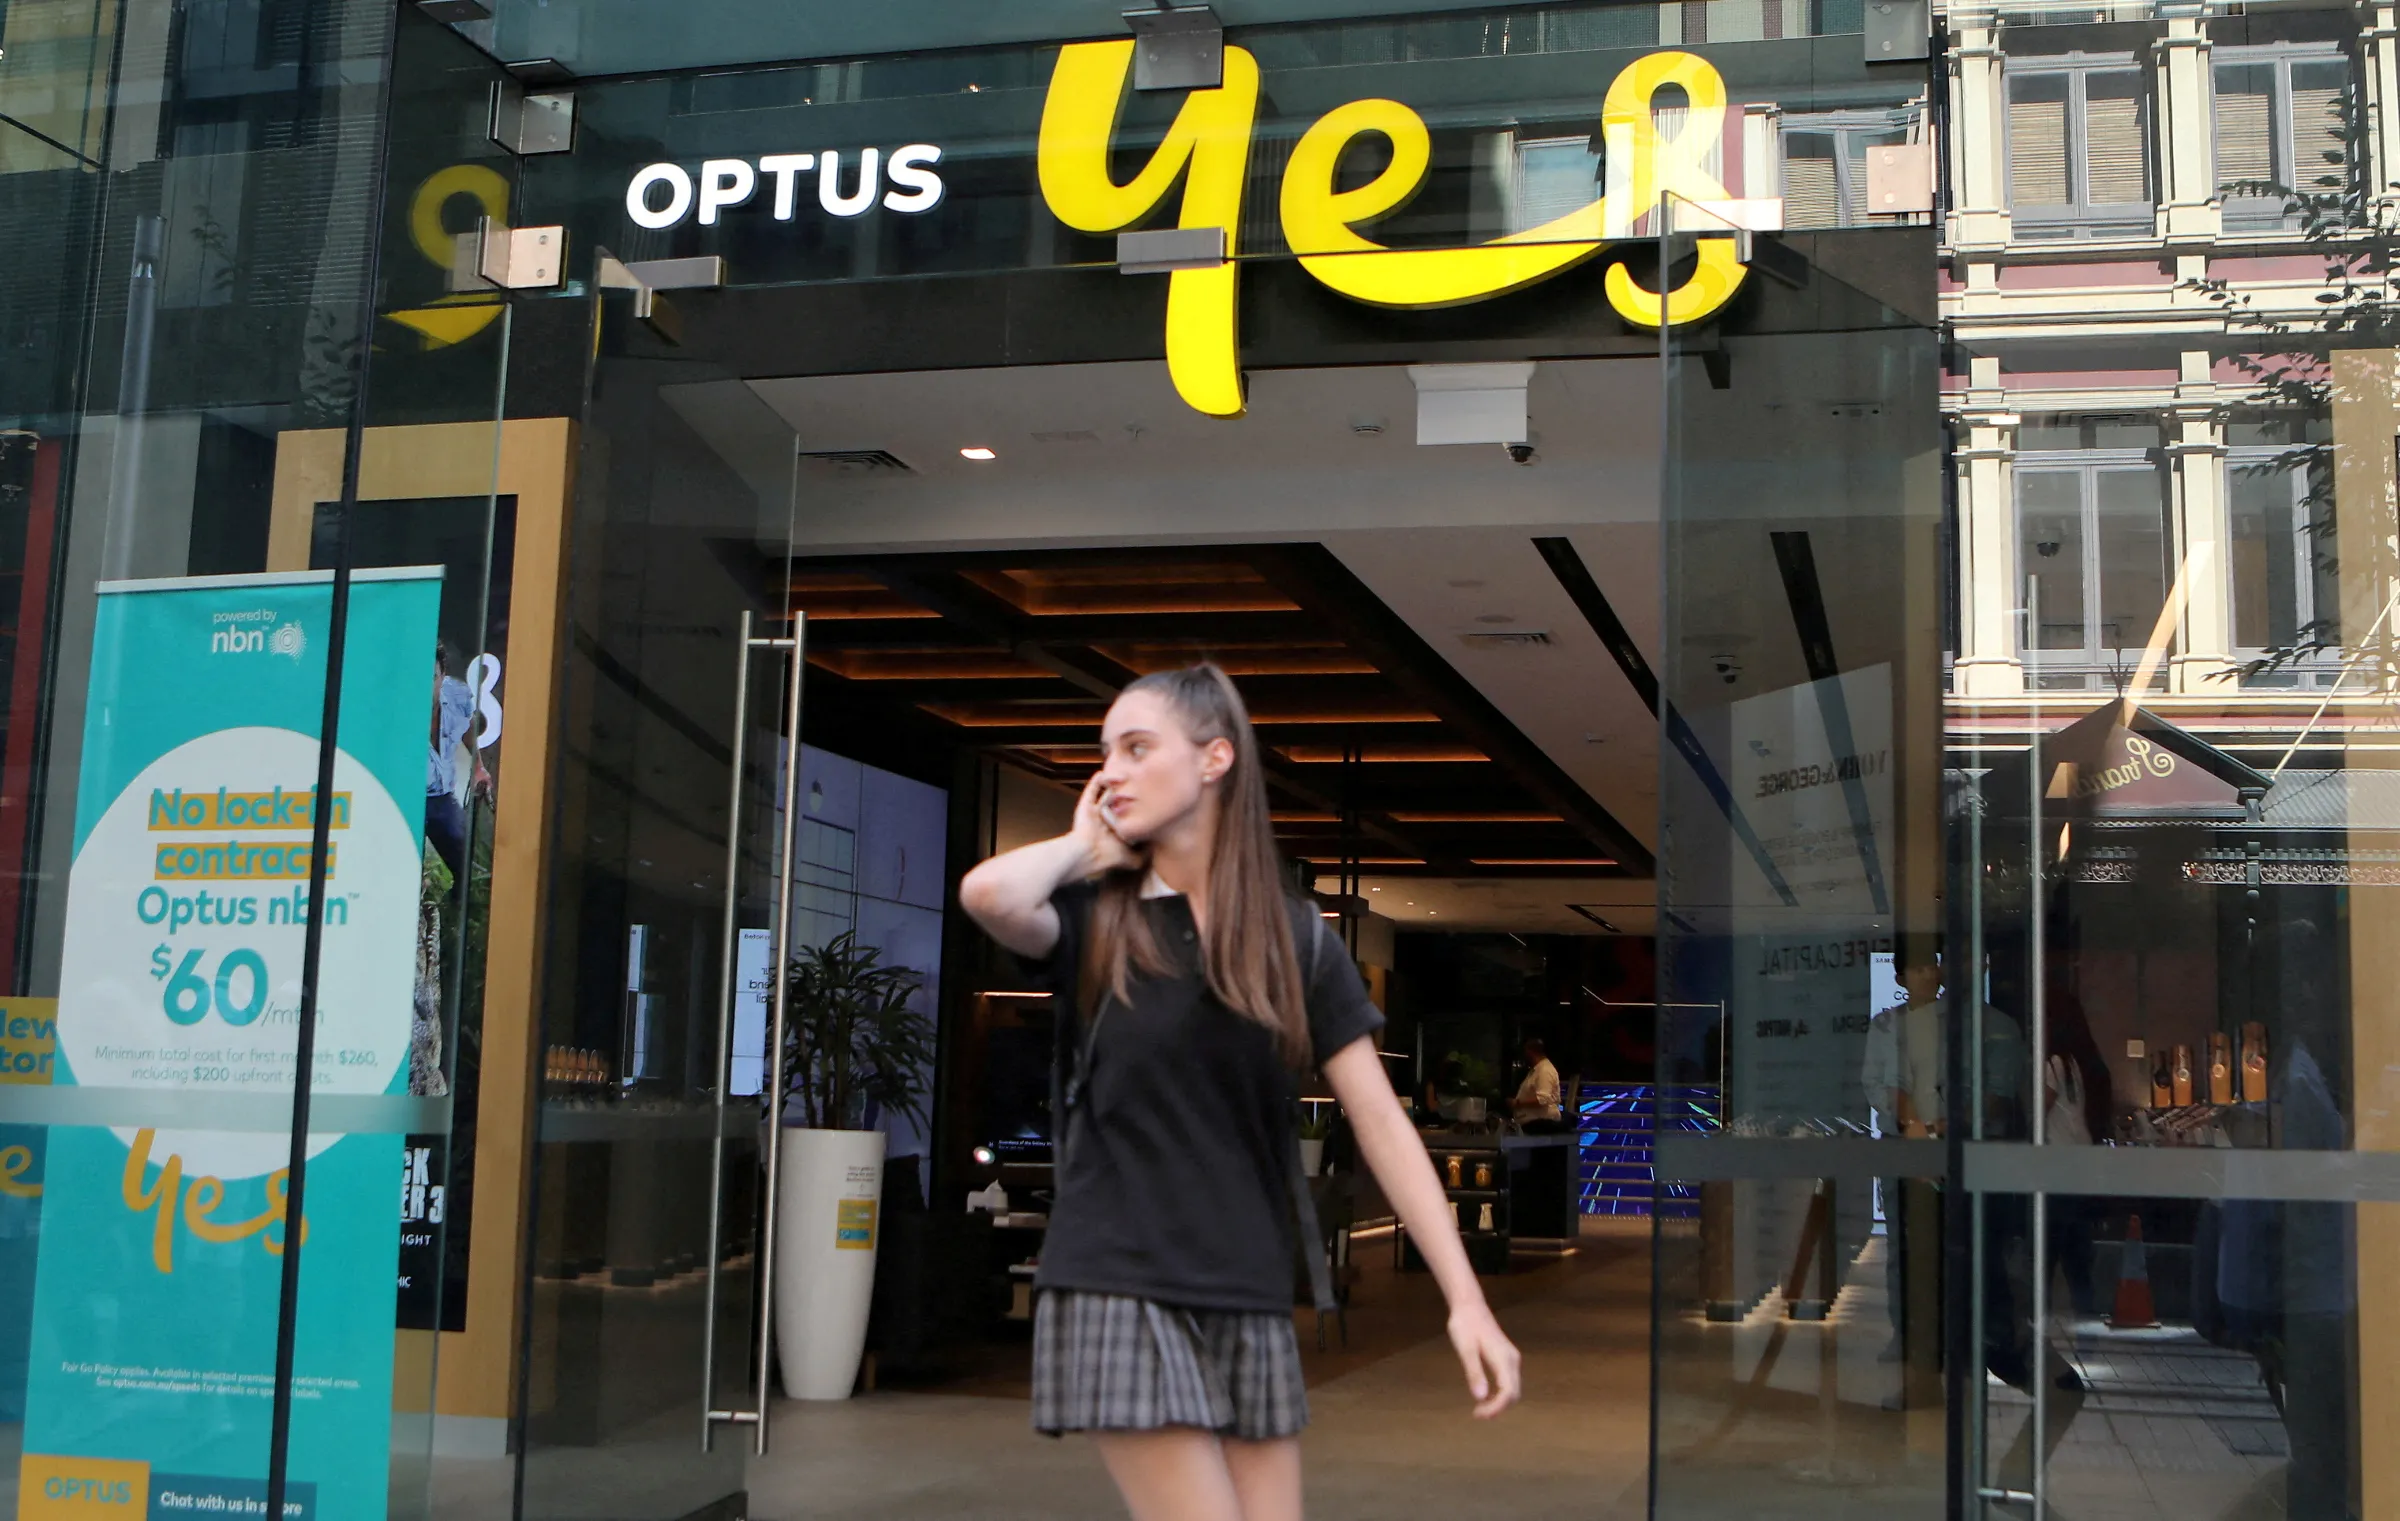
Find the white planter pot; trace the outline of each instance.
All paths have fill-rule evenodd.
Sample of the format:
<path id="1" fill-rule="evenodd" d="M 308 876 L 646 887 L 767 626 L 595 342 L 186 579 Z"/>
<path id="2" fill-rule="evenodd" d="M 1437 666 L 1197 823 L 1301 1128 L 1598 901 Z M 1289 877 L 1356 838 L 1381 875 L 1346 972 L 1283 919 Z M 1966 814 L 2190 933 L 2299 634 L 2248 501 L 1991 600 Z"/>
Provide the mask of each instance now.
<path id="1" fill-rule="evenodd" d="M 1302 1138 L 1299 1143 L 1304 1174 L 1312 1178 L 1321 1174 L 1325 1139 Z"/>
<path id="2" fill-rule="evenodd" d="M 783 1132 L 777 1207 L 777 1236 L 773 1310 L 782 1382 L 787 1398 L 837 1401 L 852 1394 L 864 1348 L 880 1231 L 880 1197 L 886 1138 L 883 1132 L 788 1128 Z"/>

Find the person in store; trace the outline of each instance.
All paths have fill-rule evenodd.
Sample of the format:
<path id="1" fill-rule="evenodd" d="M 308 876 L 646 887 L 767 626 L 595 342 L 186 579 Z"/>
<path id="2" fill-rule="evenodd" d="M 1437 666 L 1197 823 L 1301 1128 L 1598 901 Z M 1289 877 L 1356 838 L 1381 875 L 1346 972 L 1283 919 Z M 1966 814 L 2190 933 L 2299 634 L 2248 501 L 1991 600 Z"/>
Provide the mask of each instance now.
<path id="1" fill-rule="evenodd" d="M 1862 1050 L 1861 1081 L 1866 1103 L 1874 1109 L 1878 1133 L 1885 1138 L 1933 1139 L 1946 1133 L 1947 1030 L 1949 1023 L 1943 961 L 1929 944 L 1905 946 L 1896 972 L 1903 1000 L 1871 1018 Z M 1892 1337 L 1880 1357 L 1885 1362 L 1903 1362 L 1909 1349 L 1907 1280 L 1912 1266 L 1930 1272 L 1939 1258 L 1933 1242 L 1912 1241 L 1901 1204 L 1908 1194 L 1908 1182 L 1895 1174 L 1878 1180 L 1886 1219 L 1885 1284 Z M 2020 1023 L 1986 1002 L 1981 1010 L 1984 1123 L 1988 1131 L 2005 1131 L 2021 1110 L 2025 1056 Z M 1920 1326 L 1914 1334 L 1928 1353 L 1938 1342 L 1938 1326 Z"/>
<path id="2" fill-rule="evenodd" d="M 1528 1037 L 1522 1048 L 1528 1072 L 1511 1102 L 1512 1114 L 1528 1134 L 1556 1133 L 1563 1128 L 1561 1081 L 1557 1068 L 1547 1057 L 1545 1043 L 1538 1037 Z"/>
<path id="3" fill-rule="evenodd" d="M 979 925 L 1052 987 L 1062 1005 L 1056 1195 L 1036 1281 L 1032 1417 L 1041 1433 L 1088 1432 L 1136 1521 L 1294 1521 L 1302 1514 L 1299 1438 L 1309 1413 L 1292 1313 L 1297 1078 L 1315 1065 L 1342 1104 L 1356 1143 L 1447 1298 L 1449 1332 L 1478 1418 L 1500 1415 L 1520 1394 L 1520 1357 L 1486 1303 L 1434 1168 L 1387 1078 L 1373 1039 L 1383 1020 L 1314 904 L 1289 893 L 1276 855 L 1258 747 L 1241 696 L 1219 667 L 1209 664 L 1148 675 L 1125 689 L 1105 715 L 1099 769 L 1083 789 L 1068 833 L 984 860 L 961 881 L 961 904 Z"/>

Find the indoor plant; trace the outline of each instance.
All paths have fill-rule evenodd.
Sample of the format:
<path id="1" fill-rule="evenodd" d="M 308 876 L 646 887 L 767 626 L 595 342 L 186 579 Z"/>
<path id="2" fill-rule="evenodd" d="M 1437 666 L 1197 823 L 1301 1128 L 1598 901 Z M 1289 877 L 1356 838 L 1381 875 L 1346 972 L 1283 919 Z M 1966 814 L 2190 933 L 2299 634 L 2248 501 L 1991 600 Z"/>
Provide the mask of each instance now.
<path id="1" fill-rule="evenodd" d="M 1324 1148 L 1333 1130 L 1337 1108 L 1330 1102 L 1319 1102 L 1304 1107 L 1299 1123 L 1299 1141 L 1303 1171 L 1306 1176 L 1314 1177 L 1321 1174 Z"/>
<path id="2" fill-rule="evenodd" d="M 882 964 L 882 948 L 860 943 L 852 930 L 821 946 L 803 947 L 786 968 L 788 1019 L 784 1053 L 783 1145 L 777 1194 L 778 1257 L 773 1288 L 783 1386 L 793 1399 L 842 1399 L 852 1391 L 864 1343 L 874 1278 L 885 1136 L 878 1123 L 884 1113 L 923 1119 L 923 1098 L 935 1051 L 933 1024 L 908 1006 L 924 984 L 912 968 Z"/>

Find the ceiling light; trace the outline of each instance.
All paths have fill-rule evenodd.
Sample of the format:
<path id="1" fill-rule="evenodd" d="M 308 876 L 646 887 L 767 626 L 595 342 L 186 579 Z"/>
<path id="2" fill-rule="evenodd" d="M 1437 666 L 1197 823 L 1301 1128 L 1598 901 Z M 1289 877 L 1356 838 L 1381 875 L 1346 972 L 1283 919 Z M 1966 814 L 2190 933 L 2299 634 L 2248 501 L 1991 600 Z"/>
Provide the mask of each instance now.
<path id="1" fill-rule="evenodd" d="M 988 461 L 996 459 L 996 451 L 988 447 L 980 446 L 967 446 L 960 449 L 959 454 L 966 459 L 976 461 Z"/>

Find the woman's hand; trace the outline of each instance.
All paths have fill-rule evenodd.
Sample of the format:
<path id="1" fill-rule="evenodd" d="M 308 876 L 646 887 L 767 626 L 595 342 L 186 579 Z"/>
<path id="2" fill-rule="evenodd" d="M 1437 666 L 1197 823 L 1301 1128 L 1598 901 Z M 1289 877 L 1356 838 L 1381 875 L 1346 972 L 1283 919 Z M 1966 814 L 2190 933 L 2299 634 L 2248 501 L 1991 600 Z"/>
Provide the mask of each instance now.
<path id="1" fill-rule="evenodd" d="M 1085 786 L 1075 809 L 1071 834 L 1084 848 L 1089 864 L 1088 877 L 1111 871 L 1138 868 L 1146 863 L 1146 853 L 1127 843 L 1114 829 L 1103 810 L 1107 790 L 1096 772 Z"/>
<path id="2" fill-rule="evenodd" d="M 1450 1307 L 1448 1333 L 1462 1365 L 1478 1418 L 1494 1418 L 1517 1400 L 1521 1390 L 1520 1355 L 1493 1317 L 1460 1238 L 1457 1219 L 1416 1128 L 1399 1104 L 1372 1038 L 1361 1036 L 1323 1060 L 1322 1071 L 1350 1121 L 1360 1152 L 1438 1282 Z"/>
<path id="3" fill-rule="evenodd" d="M 1487 1305 L 1479 1299 L 1452 1312 L 1446 1329 L 1460 1359 L 1470 1393 L 1476 1401 L 1473 1414 L 1479 1419 L 1492 1419 L 1517 1401 L 1521 1393 L 1521 1356 L 1499 1326 Z"/>
<path id="4" fill-rule="evenodd" d="M 1029 844 L 980 862 L 963 876 L 959 890 L 961 907 L 1001 946 L 1019 955 L 1034 958 L 1048 957 L 1060 941 L 1061 925 L 1051 897 L 1064 886 L 1089 879 L 1105 871 L 1141 867 L 1148 854 L 1126 843 L 1109 823 L 1101 807 L 1105 792 L 1096 775 L 1086 786 L 1076 806 L 1072 826 L 1066 834 Z"/>

